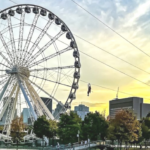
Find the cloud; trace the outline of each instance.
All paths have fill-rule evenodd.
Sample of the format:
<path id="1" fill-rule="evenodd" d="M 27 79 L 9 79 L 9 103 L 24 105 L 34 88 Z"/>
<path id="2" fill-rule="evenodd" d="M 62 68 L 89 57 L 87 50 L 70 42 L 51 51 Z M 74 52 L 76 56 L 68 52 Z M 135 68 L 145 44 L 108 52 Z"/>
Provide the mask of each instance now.
<path id="1" fill-rule="evenodd" d="M 125 19 L 129 21 L 123 26 L 125 27 L 132 26 L 136 24 L 137 22 L 135 21 L 139 19 L 139 18 L 147 13 L 148 10 L 149 12 L 150 5 L 150 1 L 148 0 L 147 1 L 137 7 L 132 13 L 128 14 L 126 18 L 128 19 Z"/>
<path id="2" fill-rule="evenodd" d="M 93 103 L 84 101 L 81 103 L 89 107 L 102 107 L 100 106 L 107 104 L 105 103 Z M 78 105 L 79 103 L 78 102 L 74 102 L 74 105 Z"/>

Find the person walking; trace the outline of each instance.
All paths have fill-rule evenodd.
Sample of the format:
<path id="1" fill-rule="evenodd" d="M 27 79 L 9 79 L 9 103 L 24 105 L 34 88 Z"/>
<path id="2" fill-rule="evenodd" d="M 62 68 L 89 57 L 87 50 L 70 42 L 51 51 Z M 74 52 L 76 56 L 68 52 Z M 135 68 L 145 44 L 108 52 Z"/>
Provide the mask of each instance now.
<path id="1" fill-rule="evenodd" d="M 88 144 L 90 144 L 90 139 L 88 137 Z"/>
<path id="2" fill-rule="evenodd" d="M 60 146 L 58 141 L 57 144 L 57 146 L 56 146 L 58 149 L 59 150 Z"/>
<path id="3" fill-rule="evenodd" d="M 86 148 L 86 141 L 84 141 L 84 144 Z"/>
<path id="4" fill-rule="evenodd" d="M 88 137 L 88 145 L 90 148 L 90 139 Z"/>

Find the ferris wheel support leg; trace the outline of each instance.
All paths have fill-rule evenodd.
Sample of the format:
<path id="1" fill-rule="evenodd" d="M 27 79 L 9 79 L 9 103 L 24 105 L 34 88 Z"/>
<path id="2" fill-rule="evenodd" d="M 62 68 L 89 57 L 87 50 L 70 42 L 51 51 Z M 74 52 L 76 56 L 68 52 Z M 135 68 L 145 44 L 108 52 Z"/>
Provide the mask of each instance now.
<path id="1" fill-rule="evenodd" d="M 7 108 L 7 107 L 9 104 L 13 94 L 16 88 L 17 84 L 13 87 L 13 88 L 11 92 L 9 97 L 6 102 L 1 113 L 0 114 L 0 121 L 1 119 Z"/>
<path id="2" fill-rule="evenodd" d="M 0 102 L 8 86 L 11 79 L 11 77 L 10 77 L 4 87 L 0 95 Z"/>
<path id="3" fill-rule="evenodd" d="M 31 112 L 34 118 L 34 120 L 37 120 L 37 116 L 32 106 L 26 93 L 23 87 L 19 78 L 19 76 L 17 76 L 19 85 L 22 92 L 26 101 L 27 102 Z"/>
<path id="4" fill-rule="evenodd" d="M 7 129 L 6 130 L 7 135 L 10 135 L 11 122 L 14 117 L 15 113 L 16 104 L 18 99 L 19 90 L 20 90 L 19 86 L 18 86 L 16 94 L 14 103 L 13 104 L 10 118 Z"/>
<path id="5" fill-rule="evenodd" d="M 26 80 L 25 79 L 26 86 L 29 92 L 31 97 L 34 102 L 38 112 L 39 116 L 42 116 L 43 114 L 43 112 L 42 112 L 38 102 L 34 94 L 33 93 L 32 89 L 30 88 L 29 83 L 28 85 Z"/>
<path id="6" fill-rule="evenodd" d="M 49 111 L 47 107 L 39 96 L 36 92 L 35 90 L 30 83 L 26 80 L 25 83 L 26 81 L 26 85 L 27 85 L 30 90 L 31 88 L 31 90 L 37 99 L 39 103 L 42 108 L 42 111 L 46 113 L 46 115 L 48 118 L 49 119 L 55 120 L 54 119 L 54 118 L 50 111 Z"/>

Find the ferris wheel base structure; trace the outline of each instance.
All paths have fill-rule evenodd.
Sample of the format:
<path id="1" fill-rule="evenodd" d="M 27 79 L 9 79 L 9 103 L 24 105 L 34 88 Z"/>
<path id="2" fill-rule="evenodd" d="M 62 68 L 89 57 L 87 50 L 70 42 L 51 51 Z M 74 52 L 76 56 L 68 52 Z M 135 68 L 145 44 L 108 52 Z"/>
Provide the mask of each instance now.
<path id="1" fill-rule="evenodd" d="M 72 33 L 65 23 L 57 16 L 47 9 L 40 6 L 28 4 L 22 4 L 3 9 L 0 13 L 1 26 L 0 27 L 0 49 L 2 50 L 0 53 L 0 120 L 6 113 L 6 117 L 2 134 L 0 134 L 0 139 L 11 139 L 10 135 L 11 131 L 11 123 L 14 118 L 16 109 L 21 112 L 23 99 L 30 111 L 30 117 L 32 124 L 40 116 L 45 115 L 49 119 L 55 120 L 59 119 L 61 113 L 63 113 L 70 109 L 72 101 L 76 98 L 76 92 L 79 87 L 78 84 L 80 77 L 80 71 L 81 65 L 80 60 L 80 56 L 75 39 Z M 48 100 L 45 104 L 40 95 L 41 93 L 53 101 L 53 113 L 50 112 L 46 105 L 51 101 Z M 62 93 L 62 91 L 65 96 L 59 100 Z M 69 94 L 65 91 L 69 91 Z"/>

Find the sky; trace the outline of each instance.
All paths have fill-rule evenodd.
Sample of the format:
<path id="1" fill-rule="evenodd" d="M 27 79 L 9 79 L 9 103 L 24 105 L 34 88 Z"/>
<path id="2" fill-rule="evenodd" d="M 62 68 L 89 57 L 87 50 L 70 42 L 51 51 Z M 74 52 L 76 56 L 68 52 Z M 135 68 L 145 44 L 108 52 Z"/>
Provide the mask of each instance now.
<path id="1" fill-rule="evenodd" d="M 126 61 L 146 71 L 147 73 L 136 68 L 87 43 L 75 36 L 75 37 L 79 50 L 117 69 L 147 84 L 146 85 L 131 78 L 109 67 L 86 56 L 81 53 L 80 58 L 82 67 L 81 68 L 81 79 L 87 82 L 92 84 L 92 92 L 88 98 L 87 93 L 87 83 L 79 82 L 79 88 L 76 95 L 77 99 L 72 102 L 72 108 L 79 104 L 84 104 L 90 107 L 90 111 L 100 111 L 106 110 L 107 116 L 109 109 L 109 101 L 116 97 L 116 93 L 119 86 L 119 90 L 139 97 L 144 97 L 144 102 L 149 104 L 150 76 L 149 78 L 150 70 L 150 61 L 149 57 L 123 39 L 100 22 L 91 16 L 86 12 L 70 0 L 14 0 L 15 3 L 20 4 L 33 4 L 40 5 L 50 10 L 65 22 L 72 32 L 72 33 L 81 37 L 101 48 Z M 150 56 L 149 48 L 150 46 L 149 39 L 150 41 L 150 28 L 149 24 L 150 12 L 150 1 L 148 0 L 87 0 L 74 0 L 76 2 L 113 29 L 139 48 Z M 0 0 L 1 5 L 0 6 L 0 10 L 9 7 L 15 4 L 8 0 L 4 1 Z M 119 93 L 118 96 L 120 98 L 129 97 L 129 95 Z M 93 85 L 94 84 L 108 88 L 114 89 L 115 91 L 113 91 L 96 86 Z"/>

